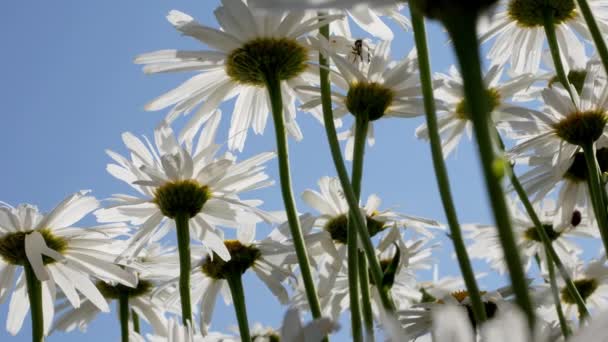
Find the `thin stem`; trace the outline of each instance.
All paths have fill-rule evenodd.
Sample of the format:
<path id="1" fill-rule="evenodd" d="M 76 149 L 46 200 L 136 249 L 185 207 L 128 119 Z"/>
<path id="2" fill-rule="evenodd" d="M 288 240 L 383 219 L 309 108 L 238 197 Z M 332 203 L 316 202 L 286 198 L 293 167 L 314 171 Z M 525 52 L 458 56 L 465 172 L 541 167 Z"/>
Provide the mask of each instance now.
<path id="1" fill-rule="evenodd" d="M 292 237 L 308 301 L 312 315 L 315 319 L 321 317 L 321 311 L 310 267 L 307 251 L 305 244 L 293 194 L 292 187 L 288 149 L 288 143 L 283 114 L 283 106 L 280 82 L 276 77 L 267 77 L 266 84 L 272 106 L 272 112 L 274 123 L 278 155 L 280 181 L 281 185 L 281 191 Z"/>
<path id="2" fill-rule="evenodd" d="M 605 41 L 589 6 L 586 0 L 577 0 L 581 12 L 586 22 L 596 47 L 597 52 L 601 58 L 604 68 L 608 76 L 608 49 Z"/>
<path id="3" fill-rule="evenodd" d="M 119 314 L 121 330 L 121 342 L 129 342 L 129 300 L 127 292 L 121 292 L 119 295 L 119 299 L 118 303 L 119 307 Z"/>
<path id="4" fill-rule="evenodd" d="M 561 57 L 557 40 L 554 22 L 554 10 L 546 6 L 543 11 L 544 21 L 544 27 L 548 42 L 551 54 L 557 74 L 559 80 L 563 87 L 569 92 L 570 98 L 574 101 L 573 91 L 567 76 Z"/>
<path id="5" fill-rule="evenodd" d="M 362 307 L 363 319 L 364 317 L 365 331 L 366 332 L 365 339 L 367 341 L 374 341 L 374 328 L 373 313 L 371 304 L 371 300 L 369 288 L 369 271 L 367 261 L 365 255 L 361 250 L 358 254 L 359 278 L 361 291 Z"/>
<path id="6" fill-rule="evenodd" d="M 553 262 L 550 252 L 546 249 L 545 249 L 547 261 L 547 266 L 548 270 L 551 289 L 555 305 L 556 310 L 560 324 L 560 328 L 565 339 L 569 337 L 571 333 L 566 319 L 564 315 L 561 303 L 559 291 L 556 280 Z"/>
<path id="7" fill-rule="evenodd" d="M 41 283 L 36 276 L 31 266 L 27 262 L 24 266 L 24 271 L 26 278 L 27 287 L 30 304 L 32 328 L 32 342 L 42 342 L 44 338 L 43 307 L 42 306 L 42 294 Z"/>
<path id="8" fill-rule="evenodd" d="M 133 331 L 139 334 L 140 332 L 140 322 L 138 314 L 134 311 L 136 310 L 131 310 L 131 320 L 133 324 Z"/>
<path id="9" fill-rule="evenodd" d="M 557 267 L 569 293 L 576 301 L 579 312 L 582 316 L 586 316 L 590 315 L 583 299 L 571 278 L 569 272 L 563 264 L 560 257 L 556 252 L 550 239 L 534 209 L 525 190 L 521 184 L 513 169 L 511 167 L 510 174 L 511 182 L 528 215 L 534 224 L 537 233 L 540 237 L 549 258 L 547 258 L 547 264 L 551 263 L 551 268 L 554 263 Z"/>
<path id="10" fill-rule="evenodd" d="M 426 39 L 426 31 L 423 17 L 416 9 L 412 7 L 411 15 L 418 56 L 420 76 L 424 100 L 427 125 L 432 154 L 432 158 L 438 187 L 450 231 L 450 236 L 454 246 L 459 264 L 472 305 L 472 310 L 476 322 L 484 322 L 487 318 L 485 309 L 463 238 L 451 192 L 451 188 L 442 150 L 436 115 L 435 99 L 434 98 L 428 49 Z"/>
<path id="11" fill-rule="evenodd" d="M 361 321 L 361 314 L 359 302 L 360 298 L 358 294 L 358 289 L 359 285 L 358 278 L 359 269 L 358 264 L 358 235 L 353 222 L 353 218 L 356 213 L 351 208 L 347 225 L 348 241 L 348 266 L 349 288 L 349 295 L 351 308 L 351 325 L 353 333 L 353 340 L 358 341 L 362 341 Z M 358 203 L 360 196 L 364 161 L 365 145 L 369 122 L 366 118 L 362 118 L 361 115 L 357 115 L 356 121 L 352 169 L 352 178 L 351 183 Z M 355 209 L 359 212 L 359 207 Z"/>
<path id="12" fill-rule="evenodd" d="M 588 186 L 594 210 L 594 211 L 605 250 L 608 251 L 608 213 L 604 198 L 602 186 L 600 179 L 600 175 L 596 157 L 595 148 L 592 141 L 586 144 L 587 145 L 582 146 L 586 162 L 588 173 Z"/>
<path id="13" fill-rule="evenodd" d="M 511 225 L 509 214 L 501 181 L 501 175 L 494 171 L 494 166 L 497 160 L 494 151 L 495 142 L 493 141 L 490 129 L 490 113 L 486 87 L 482 79 L 480 55 L 476 29 L 477 15 L 472 13 L 462 17 L 446 16 L 444 23 L 453 41 L 460 66 L 464 84 L 465 100 L 472 120 L 486 186 L 504 254 L 517 303 L 526 315 L 531 328 L 534 327 L 535 317 L 531 299 L 528 292 L 528 286 Z"/>
<path id="14" fill-rule="evenodd" d="M 233 302 L 238 323 L 241 341 L 251 341 L 245 301 L 245 297 L 243 288 L 241 275 L 231 275 L 226 278 L 229 285 Z"/>
<path id="15" fill-rule="evenodd" d="M 191 265 L 190 246 L 189 215 L 187 214 L 178 214 L 175 218 L 179 256 L 180 264 L 180 273 L 179 286 L 182 315 L 182 321 L 185 326 L 188 322 L 192 322 L 192 311 L 190 295 L 190 279 Z"/>
<path id="16" fill-rule="evenodd" d="M 328 67 L 328 60 L 320 54 L 319 62 L 322 67 L 320 70 L 320 76 L 323 114 L 324 124 L 332 157 L 337 174 L 344 192 L 345 197 L 350 209 L 358 209 L 353 217 L 353 221 L 358 231 L 362 245 L 368 261 L 372 278 L 376 284 L 382 284 L 383 273 L 366 226 L 366 221 L 362 214 L 358 211 L 359 205 L 351 185 L 341 152 L 334 122 L 331 98 L 331 88 L 329 80 L 329 71 L 324 67 Z M 390 298 L 389 293 L 380 286 L 376 286 L 384 308 L 389 313 L 394 313 L 394 306 Z M 320 33 L 327 38 L 329 34 L 329 28 L 326 26 L 320 28 Z"/>

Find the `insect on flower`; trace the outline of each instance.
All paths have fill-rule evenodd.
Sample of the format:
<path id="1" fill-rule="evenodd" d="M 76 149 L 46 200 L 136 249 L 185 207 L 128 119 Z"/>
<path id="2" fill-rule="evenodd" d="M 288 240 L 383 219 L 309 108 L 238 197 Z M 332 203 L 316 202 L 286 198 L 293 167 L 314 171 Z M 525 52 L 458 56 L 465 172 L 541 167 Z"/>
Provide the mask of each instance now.
<path id="1" fill-rule="evenodd" d="M 356 39 L 352 48 L 351 53 L 353 57 L 353 63 L 357 63 L 356 62 L 358 58 L 362 64 L 366 59 L 368 64 L 371 62 L 371 54 L 369 46 L 365 43 L 363 39 Z M 366 58 L 364 58 L 364 55 L 366 55 Z"/>

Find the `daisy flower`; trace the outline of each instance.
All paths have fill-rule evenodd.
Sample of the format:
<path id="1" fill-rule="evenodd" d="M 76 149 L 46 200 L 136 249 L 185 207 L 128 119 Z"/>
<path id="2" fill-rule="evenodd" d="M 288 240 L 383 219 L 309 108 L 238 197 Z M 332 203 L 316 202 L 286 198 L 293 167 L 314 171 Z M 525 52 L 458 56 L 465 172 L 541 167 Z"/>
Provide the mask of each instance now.
<path id="1" fill-rule="evenodd" d="M 101 311 L 108 312 L 109 306 L 91 278 L 116 282 L 125 286 L 134 287 L 137 283 L 136 277 L 113 263 L 119 251 L 115 250 L 112 238 L 125 234 L 128 228 L 121 225 L 98 226 L 85 229 L 76 227 L 75 224 L 88 214 L 98 208 L 99 204 L 95 198 L 87 195 L 89 191 L 82 191 L 67 197 L 48 214 L 41 213 L 37 207 L 27 204 L 23 204 L 16 207 L 0 206 L 0 302 L 4 301 L 12 291 L 7 318 L 7 330 L 14 335 L 20 330 L 30 305 L 27 287 L 25 270 L 18 275 L 20 268 L 31 268 L 35 277 L 41 282 L 44 334 L 48 334 L 54 315 L 54 302 L 59 287 L 73 307 L 79 307 L 82 303 L 79 292 Z M 13 282 L 17 274 L 16 284 L 13 292 Z"/>
<path id="2" fill-rule="evenodd" d="M 199 107 L 180 135 L 180 140 L 188 140 L 223 101 L 237 97 L 230 124 L 228 147 L 242 151 L 249 127 L 257 134 L 262 134 L 265 128 L 270 107 L 269 96 L 265 88 L 267 72 L 280 79 L 286 125 L 290 134 L 300 140 L 302 135 L 295 120 L 296 112 L 294 86 L 310 84 L 309 79 L 318 79 L 312 66 L 308 64 L 311 59 L 316 60 L 317 56 L 307 42 L 306 36 L 337 17 L 329 16 L 322 18 L 307 15 L 302 11 L 293 11 L 288 13 L 256 14 L 244 0 L 221 0 L 222 5 L 214 11 L 221 29 L 203 26 L 187 14 L 174 10 L 166 17 L 178 31 L 209 46 L 212 50 L 185 51 L 179 50 L 161 50 L 137 56 L 135 63 L 145 65 L 144 73 L 155 73 L 192 71 L 198 73 L 176 88 L 159 97 L 146 105 L 146 110 L 159 110 L 169 106 L 174 106 L 166 118 L 170 122 L 182 114 L 186 114 Z"/>
<path id="3" fill-rule="evenodd" d="M 537 201 L 545 197 L 559 182 L 564 181 L 559 194 L 559 202 L 565 211 L 564 215 L 569 215 L 576 205 L 588 208 L 590 220 L 594 220 L 593 209 L 586 203 L 589 199 L 586 193 L 587 167 L 580 147 L 590 140 L 595 142 L 596 153 L 602 172 L 608 169 L 603 157 L 607 141 L 604 132 L 608 107 L 608 90 L 607 83 L 597 63 L 590 63 L 586 70 L 585 80 L 580 95 L 575 92 L 573 102 L 566 91 L 559 84 L 541 91 L 544 104 L 542 111 L 520 108 L 521 118 L 509 124 L 519 137 L 516 146 L 510 150 L 511 159 L 525 161 L 533 168 L 521 176 L 522 184 L 528 193 Z"/>
<path id="4" fill-rule="evenodd" d="M 332 81 L 340 91 L 332 91 L 332 100 L 335 105 L 333 113 L 335 118 L 339 119 L 350 113 L 356 117 L 363 115 L 370 123 L 368 134 L 368 142 L 371 146 L 374 142 L 373 122 L 379 119 L 394 117 L 409 118 L 419 116 L 424 113 L 419 82 L 417 58 L 413 50 L 408 57 L 399 62 L 392 62 L 390 58 L 390 41 L 382 41 L 374 51 L 370 63 L 359 63 L 359 68 L 346 58 L 329 51 L 336 68 L 331 75 Z M 302 86 L 297 89 L 305 94 L 313 97 L 300 107 L 304 110 L 313 110 L 321 105 L 321 91 L 320 87 Z M 349 130 L 339 135 L 342 140 L 347 140 L 346 153 L 347 159 L 351 159 L 354 145 L 354 125 Z"/>
<path id="5" fill-rule="evenodd" d="M 349 18 L 360 28 L 377 38 L 383 40 L 393 40 L 394 35 L 391 29 L 380 18 L 385 17 L 393 21 L 405 31 L 411 30 L 411 21 L 404 15 L 400 12 L 406 7 L 404 4 L 394 4 L 390 6 L 356 6 L 349 9 L 337 10 L 327 10 L 331 14 L 344 14 L 345 18 L 337 20 L 330 25 L 330 33 L 337 36 L 341 36 L 352 37 L 351 31 L 348 19 Z"/>
<path id="6" fill-rule="evenodd" d="M 392 227 L 379 242 L 376 252 L 379 257 L 380 264 L 388 283 L 382 285 L 387 286 L 397 310 L 409 308 L 413 303 L 418 303 L 422 298 L 422 294 L 417 288 L 415 272 L 424 269 L 430 268 L 431 256 L 431 249 L 426 244 L 427 240 L 406 241 L 397 227 Z M 349 309 L 348 263 L 343 259 L 339 274 L 335 275 L 321 271 L 319 283 L 320 300 L 329 317 L 337 319 L 341 313 Z M 376 319 L 380 319 L 383 309 L 382 302 L 377 292 L 371 290 L 375 285 L 374 280 L 370 278 L 370 287 L 372 310 Z M 325 269 L 326 265 L 321 264 L 320 269 Z M 329 284 L 330 280 L 334 283 Z"/>
<path id="7" fill-rule="evenodd" d="M 445 159 L 455 150 L 465 132 L 466 132 L 470 140 L 472 133 L 472 123 L 467 112 L 464 97 L 464 87 L 461 75 L 455 66 L 451 66 L 448 74 L 437 74 L 436 79 L 441 85 L 435 92 L 435 99 L 440 102 L 440 112 L 438 118 L 438 127 L 442 142 L 442 148 Z M 533 75 L 528 74 L 515 77 L 505 82 L 501 80 L 503 73 L 503 68 L 498 66 L 492 66 L 484 76 L 484 82 L 487 87 L 491 105 L 492 120 L 498 123 L 505 118 L 512 118 L 511 111 L 516 110 L 508 101 L 513 98 L 519 100 L 520 94 L 527 91 L 535 80 Z M 421 139 L 429 140 L 427 125 L 423 123 L 416 131 L 416 136 Z"/>
<path id="8" fill-rule="evenodd" d="M 599 237 L 597 229 L 589 224 L 579 211 L 573 211 L 568 214 L 569 218 L 565 224 L 562 219 L 562 213 L 563 207 L 557 208 L 553 200 L 549 199 L 535 205 L 535 210 L 553 246 L 561 261 L 567 266 L 572 266 L 577 262 L 577 257 L 582 251 L 571 239 L 580 237 L 595 238 Z M 541 239 L 534 224 L 525 211 L 517 205 L 515 201 L 509 201 L 512 218 L 512 224 L 516 242 L 525 270 L 529 270 L 535 258 L 541 258 L 543 270 L 546 264 L 546 253 Z M 493 268 L 503 275 L 507 270 L 497 230 L 494 226 L 474 225 L 464 225 L 463 228 L 468 232 L 467 236 L 472 242 L 467 248 L 471 257 L 487 261 Z"/>
<path id="9" fill-rule="evenodd" d="M 405 330 L 406 335 L 415 338 L 422 336 L 430 332 L 434 321 L 434 311 L 451 306 L 455 306 L 466 311 L 469 323 L 474 327 L 478 325 L 474 320 L 469 295 L 467 291 L 455 291 L 450 294 L 440 298 L 435 298 L 431 301 L 418 304 L 413 306 L 409 309 L 398 311 L 397 315 Z M 488 318 L 491 319 L 506 306 L 508 306 L 508 302 L 505 298 L 512 294 L 510 288 L 503 288 L 490 292 L 482 292 L 482 299 Z"/>
<path id="10" fill-rule="evenodd" d="M 255 226 L 248 226 L 247 229 L 238 229 L 237 234 L 237 239 L 222 241 L 229 253 L 230 257 L 227 262 L 214 253 L 208 253 L 193 251 L 193 257 L 198 253 L 198 261 L 191 271 L 191 281 L 192 304 L 200 302 L 200 326 L 202 333 L 206 332 L 210 324 L 218 294 L 221 292 L 227 305 L 232 302 L 228 279 L 236 276 L 241 277 L 247 270 L 252 270 L 279 300 L 283 304 L 288 303 L 288 294 L 282 283 L 291 273 L 290 269 L 274 262 L 278 260 L 284 260 L 290 257 L 295 259 L 295 251 L 291 250 L 286 253 L 280 253 L 284 250 L 282 245 L 271 237 L 258 241 L 254 240 L 255 232 Z M 180 299 L 179 294 L 167 297 L 167 305 L 171 305 Z M 165 284 L 161 289 L 176 286 L 178 280 L 176 279 Z"/>
<path id="11" fill-rule="evenodd" d="M 130 248 L 122 254 L 135 256 L 158 231 L 167 232 L 167 228 L 172 225 L 175 219 L 185 215 L 191 230 L 204 245 L 227 261 L 231 257 L 223 242 L 223 232 L 215 226 L 239 227 L 245 224 L 253 224 L 259 221 L 261 216 L 270 219 L 267 215 L 255 208 L 261 202 L 241 200 L 238 196 L 240 193 L 268 186 L 273 183 L 264 172 L 264 163 L 273 158 L 275 153 L 263 153 L 241 162 L 237 162 L 234 156 L 228 153 L 220 158 L 214 157 L 219 147 L 213 143 L 219 123 L 220 114 L 216 112 L 202 132 L 196 146 L 192 147 L 192 143 L 179 144 L 176 139 L 172 130 L 165 121 L 155 130 L 154 146 L 145 138 L 145 143 L 130 133 L 123 134 L 123 140 L 132 155 L 130 160 L 112 151 L 107 152 L 116 164 L 109 164 L 107 168 L 109 173 L 132 186 L 140 196 L 114 195 L 112 199 L 114 203 L 109 208 L 100 210 L 95 213 L 100 222 L 119 222 L 128 221 L 141 227 L 131 239 Z"/>
<path id="12" fill-rule="evenodd" d="M 128 260 L 128 268 L 136 272 L 139 280 L 136 288 L 129 288 L 119 284 L 114 284 L 103 281 L 97 282 L 96 287 L 108 301 L 118 300 L 122 293 L 126 293 L 129 299 L 129 304 L 132 314 L 133 325 L 138 318 L 142 317 L 153 329 L 156 334 L 167 336 L 167 320 L 165 316 L 166 310 L 175 313 L 180 312 L 178 307 L 168 308 L 159 300 L 159 296 L 151 297 L 152 292 L 159 283 L 178 276 L 179 261 L 174 247 L 166 248 L 155 242 L 149 244 L 135 257 Z M 67 306 L 64 298 L 56 306 L 56 311 L 64 311 L 55 323 L 53 330 L 60 330 L 69 332 L 77 328 L 84 333 L 88 325 L 101 311 L 89 301 L 84 299 L 79 308 L 73 308 Z"/>
<path id="13" fill-rule="evenodd" d="M 576 58 L 585 52 L 585 47 L 576 34 L 590 38 L 586 23 L 579 10 L 575 0 L 502 0 L 496 10 L 491 23 L 482 33 L 480 40 L 483 43 L 496 38 L 488 54 L 493 64 L 504 66 L 508 63 L 512 66 L 510 70 L 511 74 L 534 73 L 539 71 L 542 57 L 542 53 L 546 38 L 544 27 L 544 11 L 549 9 L 553 14 L 553 22 L 562 59 Z M 608 23 L 607 18 L 608 10 L 602 0 L 588 0 L 589 5 L 600 26 L 605 29 Z"/>
<path id="14" fill-rule="evenodd" d="M 580 261 L 572 270 L 572 279 L 576 288 L 585 302 L 588 309 L 592 312 L 605 310 L 608 304 L 608 268 L 605 255 L 602 255 L 600 258 L 589 261 L 586 265 Z M 576 302 L 567 289 L 565 284 L 562 278 L 558 277 L 558 285 L 560 288 L 560 297 L 566 317 L 577 317 L 578 311 Z"/>

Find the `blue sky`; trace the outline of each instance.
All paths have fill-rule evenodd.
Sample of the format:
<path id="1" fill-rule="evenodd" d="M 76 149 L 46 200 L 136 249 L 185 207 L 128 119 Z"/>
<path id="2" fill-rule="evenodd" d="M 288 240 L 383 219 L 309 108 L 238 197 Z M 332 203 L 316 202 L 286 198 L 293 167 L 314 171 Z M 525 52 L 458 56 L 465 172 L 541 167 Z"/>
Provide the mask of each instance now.
<path id="1" fill-rule="evenodd" d="M 166 12 L 175 8 L 190 14 L 206 25 L 217 26 L 212 12 L 218 1 L 173 0 L 89 1 L 23 1 L 0 1 L 0 39 L 2 46 L 0 57 L 0 89 L 1 117 L 0 151 L 2 166 L 0 170 L 0 200 L 14 205 L 25 202 L 35 204 L 46 212 L 70 193 L 83 189 L 92 189 L 97 198 L 106 198 L 115 193 L 129 191 L 128 187 L 110 176 L 104 169 L 109 160 L 104 149 L 125 152 L 119 135 L 125 131 L 151 136 L 154 128 L 164 116 L 164 112 L 144 112 L 145 103 L 186 79 L 189 75 L 166 75 L 146 76 L 132 61 L 136 54 L 166 48 L 196 49 L 199 44 L 177 33 L 165 20 Z M 419 118 L 408 120 L 389 120 L 376 124 L 376 145 L 368 150 L 363 188 L 364 197 L 375 192 L 384 200 L 383 207 L 393 207 L 405 213 L 445 220 L 435 183 L 428 145 L 414 138 L 414 130 L 423 120 Z M 317 188 L 316 182 L 322 176 L 334 174 L 322 127 L 312 116 L 301 112 L 298 119 L 306 138 L 300 143 L 290 142 L 294 184 L 297 195 L 307 188 Z M 456 156 L 449 159 L 448 165 L 461 222 L 490 222 L 473 145 L 462 144 Z M 268 291 L 253 277 L 246 277 L 245 284 L 250 321 L 277 327 L 284 312 Z M 117 317 L 114 313 L 99 316 L 90 326 L 86 335 L 79 333 L 51 335 L 47 341 L 118 341 L 119 331 Z M 434 71 L 445 71 L 453 59 L 445 37 L 437 27 L 429 29 Z M 275 148 L 272 130 L 269 126 L 265 136 L 250 135 L 242 158 Z M 236 323 L 232 309 L 219 301 L 212 326 L 223 331 Z M 253 193 L 248 198 L 262 198 L 267 210 L 279 210 L 282 202 L 277 186 Z M 459 274 L 451 257 L 451 246 L 445 244 L 436 251 L 442 274 Z M 399 32 L 393 47 L 396 56 L 402 56 L 413 47 L 412 34 Z M 30 339 L 29 315 L 20 334 L 13 338 L 0 326 L 0 340 L 26 341 Z M 228 117 L 232 103 L 225 104 L 220 140 L 226 138 Z M 6 322 L 8 303 L 0 305 L 0 322 Z M 482 280 L 482 285 L 493 286 L 502 281 L 496 277 Z M 275 161 L 268 172 L 278 181 Z M 349 329 L 345 328 L 336 340 L 347 339 Z M 268 231 L 268 227 L 259 227 L 259 238 Z M 299 200 L 299 210 L 310 210 Z M 93 224 L 90 217 L 84 224 Z"/>

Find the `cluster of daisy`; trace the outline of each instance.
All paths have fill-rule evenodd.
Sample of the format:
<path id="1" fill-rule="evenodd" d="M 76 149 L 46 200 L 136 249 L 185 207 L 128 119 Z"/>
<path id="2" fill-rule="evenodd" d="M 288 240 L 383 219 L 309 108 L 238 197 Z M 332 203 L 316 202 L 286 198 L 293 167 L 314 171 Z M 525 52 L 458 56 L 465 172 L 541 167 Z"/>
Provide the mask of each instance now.
<path id="1" fill-rule="evenodd" d="M 608 265 L 603 248 L 589 261 L 583 247 L 600 240 L 608 247 L 608 130 L 608 64 L 596 34 L 608 34 L 608 4 L 602 0 L 546 0 L 410 1 L 409 7 L 400 1 L 310 0 L 223 0 L 214 13 L 220 28 L 212 28 L 179 11 L 171 11 L 166 18 L 179 32 L 206 45 L 201 51 L 160 50 L 135 57 L 146 73 L 188 72 L 194 76 L 146 105 L 152 111 L 170 108 L 149 139 L 126 132 L 121 136 L 129 154 L 106 151 L 112 161 L 106 171 L 131 187 L 131 194 L 115 194 L 102 204 L 87 191 L 76 192 L 47 214 L 26 203 L 15 207 L 0 201 L 0 303 L 10 296 L 7 330 L 16 335 L 30 310 L 34 342 L 56 331 L 85 330 L 100 312 L 110 312 L 109 302 L 116 301 L 122 341 L 320 341 L 339 329 L 338 321 L 347 315 L 353 340 L 512 341 L 585 341 L 607 335 Z M 362 202 L 364 150 L 375 143 L 374 121 L 399 120 L 427 115 L 427 122 L 414 132 L 419 139 L 431 142 L 437 178 L 448 224 L 384 208 L 376 193 Z M 455 153 L 465 133 L 476 136 L 484 166 L 488 155 L 491 167 L 485 169 L 496 225 L 458 223 L 443 160 Z M 321 177 L 317 189 L 305 190 L 300 197 L 312 212 L 298 211 L 291 186 L 287 140 L 305 137 L 296 120 L 297 112 L 309 112 L 325 126 L 338 177 Z M 391 47 L 397 36 L 389 26 L 415 33 L 417 46 L 421 49 L 421 14 L 442 21 L 451 37 L 461 65 L 428 78 L 428 53 L 414 49 L 401 59 L 392 59 Z M 249 324 L 244 273 L 254 273 L 286 309 L 283 325 L 275 329 Z M 265 170 L 274 159 L 278 160 L 283 211 L 266 211 L 261 200 L 248 198 L 250 192 L 276 185 Z M 245 149 L 248 130 L 262 135 L 271 114 L 278 152 L 263 152 L 242 160 L 237 157 Z M 502 288 L 480 290 L 470 259 L 484 260 L 498 275 L 509 274 L 512 283 Z M 213 313 L 219 295 L 235 308 L 239 334 L 215 331 Z M 437 276 L 436 249 L 452 243 L 464 278 Z M 484 68 L 475 73 L 472 54 L 480 45 L 465 46 L 466 28 L 472 28 L 472 40 L 489 49 Z M 217 138 L 222 116 L 220 104 L 235 98 L 226 145 Z M 98 224 L 84 228 L 79 222 L 92 213 Z M 271 226 L 271 232 L 260 239 L 257 226 Z M 300 312 L 310 312 L 311 322 L 303 325 Z M 422 270 L 434 270 L 433 280 L 424 279 Z M 344 159 L 352 163 L 351 179 L 346 173 Z M 153 330 L 144 335 L 140 319 Z M 364 31 L 367 38 L 352 36 L 352 31 Z M 352 121 L 350 128 L 336 132 L 347 121 Z M 461 25 L 453 17 L 460 15 L 467 21 Z"/>

